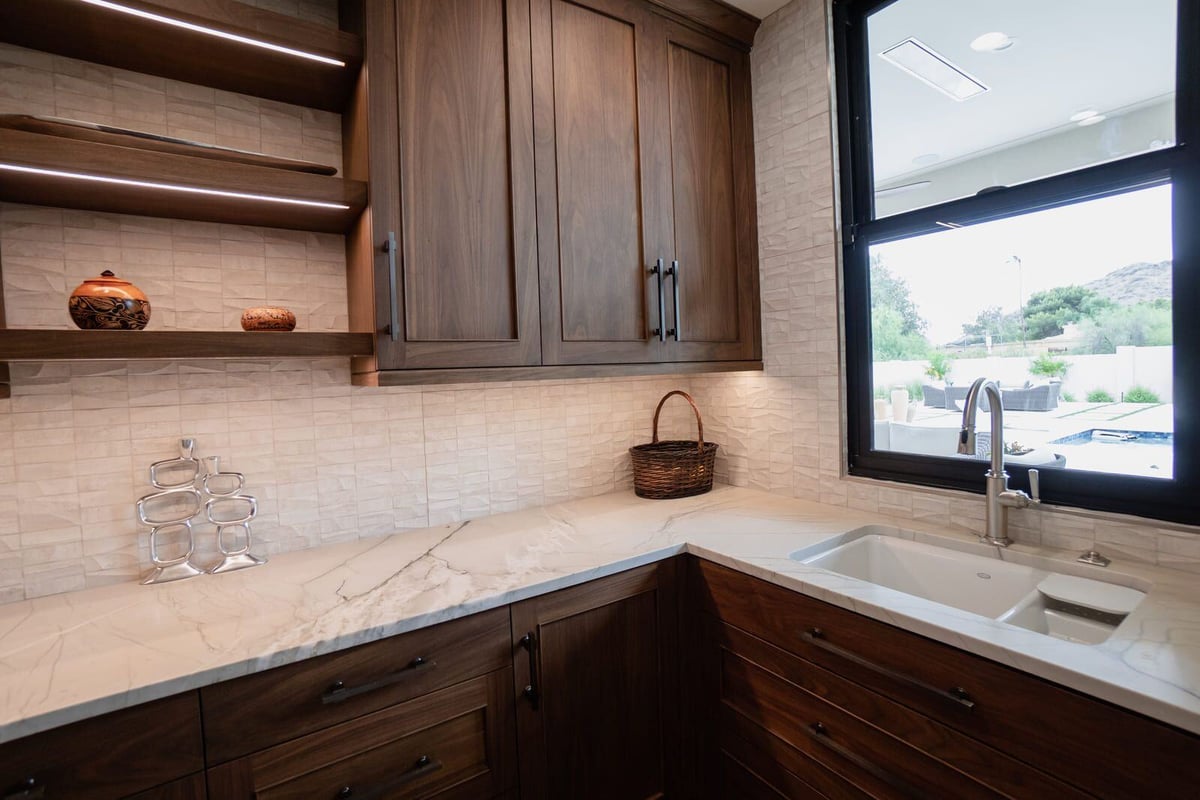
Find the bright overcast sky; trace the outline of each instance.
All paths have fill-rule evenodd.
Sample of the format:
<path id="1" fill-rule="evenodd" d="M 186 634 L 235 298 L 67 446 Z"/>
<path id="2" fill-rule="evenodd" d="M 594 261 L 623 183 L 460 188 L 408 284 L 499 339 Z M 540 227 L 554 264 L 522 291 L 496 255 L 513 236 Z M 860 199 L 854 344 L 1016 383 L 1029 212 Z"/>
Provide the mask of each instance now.
<path id="1" fill-rule="evenodd" d="M 933 344 L 945 344 L 962 336 L 962 323 L 973 322 L 980 311 L 997 304 L 1007 312 L 1017 310 L 1023 296 L 1058 286 L 1087 283 L 1135 262 L 1162 262 L 1172 258 L 1170 186 L 1163 186 L 1057 209 L 884 244 L 871 248 L 872 255 L 880 254 L 886 267 L 907 282 L 920 313 L 929 324 L 927 335 Z M 1014 255 L 1021 260 L 1020 286 Z"/>

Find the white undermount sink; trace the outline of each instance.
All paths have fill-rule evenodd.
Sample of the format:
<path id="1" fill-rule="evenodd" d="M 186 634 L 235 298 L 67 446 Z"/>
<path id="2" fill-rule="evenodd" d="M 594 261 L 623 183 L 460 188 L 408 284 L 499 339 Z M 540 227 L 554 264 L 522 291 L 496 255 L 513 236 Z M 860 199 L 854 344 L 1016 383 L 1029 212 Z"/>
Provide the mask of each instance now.
<path id="1" fill-rule="evenodd" d="M 856 530 L 830 543 L 795 551 L 790 558 L 810 565 L 1057 638 L 1089 644 L 1103 643 L 1144 598 L 1145 592 L 1135 588 L 1048 570 L 900 537 L 874 525 Z"/>

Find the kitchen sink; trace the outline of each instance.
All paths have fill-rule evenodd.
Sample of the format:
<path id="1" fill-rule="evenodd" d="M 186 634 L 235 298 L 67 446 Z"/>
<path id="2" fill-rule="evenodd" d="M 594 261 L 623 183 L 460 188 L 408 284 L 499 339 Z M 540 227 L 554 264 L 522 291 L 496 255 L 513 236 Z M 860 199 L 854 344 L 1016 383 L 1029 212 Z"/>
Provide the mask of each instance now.
<path id="1" fill-rule="evenodd" d="M 1139 589 L 1001 559 L 980 545 L 978 553 L 916 541 L 875 525 L 856 530 L 829 543 L 796 551 L 790 557 L 802 563 L 1060 639 L 1095 645 L 1107 640 L 1146 595 Z"/>

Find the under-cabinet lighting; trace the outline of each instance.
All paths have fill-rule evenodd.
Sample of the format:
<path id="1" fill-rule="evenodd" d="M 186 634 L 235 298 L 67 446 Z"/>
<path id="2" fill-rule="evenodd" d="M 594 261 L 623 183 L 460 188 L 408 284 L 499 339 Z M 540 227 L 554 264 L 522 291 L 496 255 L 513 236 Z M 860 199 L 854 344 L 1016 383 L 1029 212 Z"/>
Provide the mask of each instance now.
<path id="1" fill-rule="evenodd" d="M 231 191 L 210 189 L 176 184 L 160 183 L 24 166 L 4 163 L 0 163 L 0 170 L 77 180 L 201 195 L 335 210 L 347 210 L 351 207 L 346 204 Z"/>
<path id="2" fill-rule="evenodd" d="M 263 41 L 192 23 L 106 0 L 79 0 L 87 4 L 175 27 L 240 43 L 334 66 L 345 67 L 346 63 L 340 60 Z"/>

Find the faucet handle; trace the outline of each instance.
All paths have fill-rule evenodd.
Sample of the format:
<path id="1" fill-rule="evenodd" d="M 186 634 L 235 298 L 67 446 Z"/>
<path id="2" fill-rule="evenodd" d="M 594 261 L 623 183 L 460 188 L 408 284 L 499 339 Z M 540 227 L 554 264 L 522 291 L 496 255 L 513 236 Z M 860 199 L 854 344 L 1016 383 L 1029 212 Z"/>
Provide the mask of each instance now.
<path id="1" fill-rule="evenodd" d="M 1028 476 L 1030 487 L 1030 492 L 1031 500 L 1036 503 L 1040 503 L 1040 474 L 1039 470 L 1035 468 L 1028 469 Z"/>

